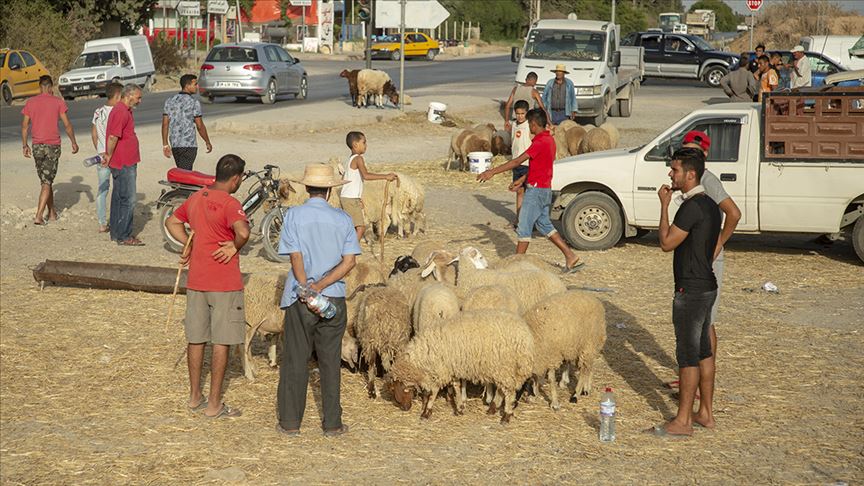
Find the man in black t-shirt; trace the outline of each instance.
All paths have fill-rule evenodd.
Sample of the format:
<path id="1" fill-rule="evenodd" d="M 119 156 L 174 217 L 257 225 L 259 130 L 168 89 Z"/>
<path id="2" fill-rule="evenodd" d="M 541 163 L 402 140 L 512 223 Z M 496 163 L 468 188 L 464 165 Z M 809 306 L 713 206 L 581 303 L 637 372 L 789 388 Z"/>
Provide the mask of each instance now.
<path id="1" fill-rule="evenodd" d="M 714 370 L 709 332 L 711 321 L 711 309 L 717 293 L 717 283 L 711 266 L 721 227 L 721 215 L 717 204 L 705 194 L 700 182 L 705 169 L 705 156 L 699 149 L 683 148 L 673 154 L 670 173 L 671 185 L 663 185 L 658 192 L 661 204 L 659 235 L 660 245 L 665 252 L 674 250 L 673 267 L 675 286 L 672 315 L 676 339 L 676 354 L 680 379 L 680 396 L 678 413 L 671 421 L 648 430 L 655 435 L 693 435 L 693 422 L 709 428 L 715 427 L 710 405 L 713 399 Z M 668 211 L 672 193 L 677 190 L 681 191 L 684 200 L 677 212 L 673 224 L 669 223 Z M 692 411 L 697 386 L 701 394 L 699 411 L 694 415 Z"/>

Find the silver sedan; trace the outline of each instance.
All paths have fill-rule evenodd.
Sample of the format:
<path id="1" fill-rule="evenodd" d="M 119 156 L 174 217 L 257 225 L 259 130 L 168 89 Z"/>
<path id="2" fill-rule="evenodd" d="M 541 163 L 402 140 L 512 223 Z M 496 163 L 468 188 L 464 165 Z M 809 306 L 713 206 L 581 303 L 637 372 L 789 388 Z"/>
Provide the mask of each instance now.
<path id="1" fill-rule="evenodd" d="M 231 43 L 217 45 L 210 51 L 200 68 L 199 81 L 199 93 L 203 99 L 211 102 L 218 96 L 234 96 L 241 100 L 251 96 L 260 97 L 263 103 L 272 105 L 280 94 L 291 94 L 300 99 L 305 98 L 308 90 L 307 75 L 299 60 L 293 57 L 279 45 L 267 43 Z"/>

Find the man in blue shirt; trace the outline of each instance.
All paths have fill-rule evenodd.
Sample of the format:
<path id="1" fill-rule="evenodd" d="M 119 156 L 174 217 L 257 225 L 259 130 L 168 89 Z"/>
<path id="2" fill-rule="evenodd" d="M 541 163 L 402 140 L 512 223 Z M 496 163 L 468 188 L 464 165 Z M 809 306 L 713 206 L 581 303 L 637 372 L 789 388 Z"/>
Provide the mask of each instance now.
<path id="1" fill-rule="evenodd" d="M 290 256 L 292 270 L 287 277 L 281 306 L 285 311 L 283 352 L 277 396 L 278 418 L 277 430 L 288 435 L 298 435 L 305 408 L 308 382 L 308 361 L 314 348 L 317 354 L 320 377 L 324 436 L 336 436 L 347 432 L 348 427 L 341 422 L 342 409 L 340 402 L 340 364 L 341 341 L 346 325 L 345 285 L 342 279 L 355 266 L 355 255 L 362 253 L 350 215 L 339 209 L 333 208 L 327 202 L 330 190 L 346 182 L 334 174 L 333 167 L 322 164 L 306 165 L 303 179 L 296 181 L 305 186 L 310 197 L 303 205 L 289 209 L 285 217 L 279 242 L 279 254 Z M 329 319 L 322 318 L 310 304 L 299 299 L 295 288 L 298 282 L 327 297 L 337 308 L 336 315 Z"/>
<path id="2" fill-rule="evenodd" d="M 542 95 L 542 101 L 551 117 L 551 123 L 556 126 L 566 119 L 575 119 L 577 115 L 577 109 L 575 97 L 575 90 L 573 82 L 565 76 L 568 72 L 564 64 L 559 64 L 551 71 L 555 73 L 555 77 L 547 82 Z"/>

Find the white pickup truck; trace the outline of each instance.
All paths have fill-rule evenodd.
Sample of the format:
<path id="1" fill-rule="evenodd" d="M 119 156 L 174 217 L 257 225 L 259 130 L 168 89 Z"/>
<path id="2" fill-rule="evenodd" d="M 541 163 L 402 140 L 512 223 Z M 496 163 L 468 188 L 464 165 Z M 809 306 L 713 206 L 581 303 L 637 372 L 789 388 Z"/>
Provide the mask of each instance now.
<path id="1" fill-rule="evenodd" d="M 597 127 L 605 121 L 607 114 L 616 117 L 630 117 L 634 99 L 644 73 L 644 50 L 640 47 L 620 47 L 619 26 L 608 22 L 580 20 L 539 20 L 530 27 L 524 46 L 524 52 L 514 46 L 511 55 L 511 61 L 519 63 L 516 75 L 516 83 L 524 83 L 529 71 L 538 74 L 537 89 L 542 91 L 548 81 L 554 77 L 552 70 L 559 64 L 564 64 L 569 72 L 567 76 L 574 84 L 578 116 L 590 119 Z"/>
<path id="2" fill-rule="evenodd" d="M 784 93 L 768 95 L 762 105 L 743 103 L 722 104 L 695 110 L 645 145 L 630 149 L 618 149 L 569 157 L 555 162 L 552 188 L 555 193 L 552 211 L 553 219 L 561 219 L 562 233 L 572 246 L 585 250 L 609 249 L 623 237 L 639 236 L 659 226 L 660 207 L 657 192 L 660 185 L 669 182 L 668 163 L 672 151 L 680 146 L 683 136 L 690 130 L 704 130 L 712 140 L 706 165 L 721 181 L 742 212 L 738 233 L 782 232 L 838 235 L 849 230 L 857 256 L 864 262 L 864 94 L 864 88 L 828 88 L 805 93 Z"/>

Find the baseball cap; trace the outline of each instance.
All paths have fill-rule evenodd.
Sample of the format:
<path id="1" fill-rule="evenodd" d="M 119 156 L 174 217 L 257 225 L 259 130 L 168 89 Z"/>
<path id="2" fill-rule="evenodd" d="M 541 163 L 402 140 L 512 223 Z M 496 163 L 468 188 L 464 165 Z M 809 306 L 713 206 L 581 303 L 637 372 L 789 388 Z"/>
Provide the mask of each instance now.
<path id="1" fill-rule="evenodd" d="M 804 52 L 804 47 L 800 45 L 795 45 L 791 50 L 791 52 Z"/>
<path id="2" fill-rule="evenodd" d="M 707 134 L 701 131 L 694 130 L 688 132 L 684 137 L 682 144 L 687 144 L 694 143 L 700 145 L 703 151 L 707 151 L 710 147 L 711 141 Z"/>

